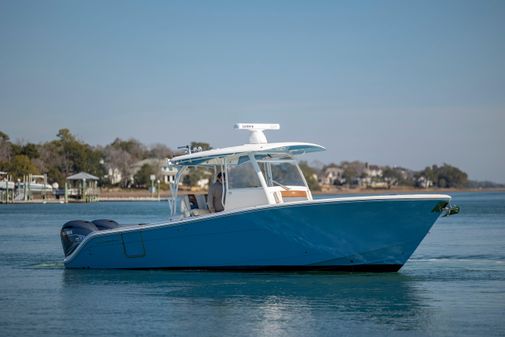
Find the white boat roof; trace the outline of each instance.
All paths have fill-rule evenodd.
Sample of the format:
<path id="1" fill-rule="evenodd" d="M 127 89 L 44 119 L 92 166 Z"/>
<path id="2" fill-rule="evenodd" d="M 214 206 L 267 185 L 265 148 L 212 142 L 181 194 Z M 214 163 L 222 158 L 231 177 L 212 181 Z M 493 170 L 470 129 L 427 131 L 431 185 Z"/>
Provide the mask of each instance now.
<path id="1" fill-rule="evenodd" d="M 211 162 L 212 159 L 251 153 L 262 155 L 284 155 L 293 156 L 313 152 L 325 151 L 325 148 L 317 144 L 297 142 L 282 142 L 278 143 L 252 144 L 246 144 L 238 146 L 215 149 L 193 153 L 175 157 L 170 160 L 170 163 L 181 166 L 186 166 L 210 164 L 216 164 Z"/>
<path id="2" fill-rule="evenodd" d="M 75 174 L 66 178 L 68 180 L 99 180 L 99 178 L 88 173 L 84 172 L 80 172 L 80 173 Z"/>

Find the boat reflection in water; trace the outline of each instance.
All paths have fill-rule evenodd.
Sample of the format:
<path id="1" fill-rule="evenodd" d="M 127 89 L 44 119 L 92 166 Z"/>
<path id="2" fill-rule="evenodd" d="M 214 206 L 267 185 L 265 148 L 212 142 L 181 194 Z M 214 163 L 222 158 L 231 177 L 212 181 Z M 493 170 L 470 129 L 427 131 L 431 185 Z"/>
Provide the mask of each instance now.
<path id="1" fill-rule="evenodd" d="M 236 128 L 251 131 L 250 144 L 185 154 L 171 159 L 171 163 L 178 171 L 172 188 L 171 217 L 167 222 L 122 226 L 111 220 L 71 221 L 62 226 L 61 236 L 65 257 L 64 264 L 68 268 L 145 269 L 276 270 L 398 271 L 409 258 L 441 214 L 452 214 L 457 210 L 449 207 L 451 196 L 438 194 L 390 195 L 328 198 L 314 200 L 296 159 L 301 155 L 324 150 L 320 145 L 296 142 L 268 143 L 262 131 L 279 128 L 278 124 L 238 124 Z M 223 212 L 211 213 L 207 207 L 205 196 L 177 197 L 179 181 L 191 168 L 202 168 L 212 171 L 215 177 L 218 173 L 226 173 L 221 185 Z"/>
<path id="2" fill-rule="evenodd" d="M 314 332 L 318 335 L 337 335 L 346 331 L 355 333 L 376 329 L 384 331 L 399 330 L 421 331 L 428 329 L 432 315 L 429 299 L 423 297 L 424 290 L 421 282 L 411 277 L 397 273 L 382 273 L 378 274 L 318 272 L 290 273 L 261 273 L 158 271 L 111 271 L 65 270 L 61 298 L 64 304 L 64 320 L 68 320 L 67 325 L 78 319 L 80 313 L 95 309 L 96 303 L 101 303 L 99 310 L 106 313 L 129 312 L 140 318 L 148 334 L 151 325 L 158 327 L 157 334 L 176 332 L 182 335 L 189 335 L 196 331 L 218 331 L 220 335 L 284 335 L 309 336 Z M 94 329 L 104 329 L 104 333 L 121 326 L 120 322 L 106 321 Z M 81 302 L 85 307 L 74 305 Z M 119 315 L 118 319 L 123 319 L 125 315 Z"/>

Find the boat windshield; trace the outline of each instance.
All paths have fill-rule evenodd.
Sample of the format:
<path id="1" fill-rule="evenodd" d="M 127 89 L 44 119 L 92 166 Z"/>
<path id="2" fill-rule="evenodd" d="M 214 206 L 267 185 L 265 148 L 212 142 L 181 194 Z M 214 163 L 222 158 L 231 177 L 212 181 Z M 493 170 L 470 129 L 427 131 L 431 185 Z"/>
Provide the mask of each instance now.
<path id="1" fill-rule="evenodd" d="M 305 186 L 305 181 L 295 161 L 293 160 L 259 160 L 258 163 L 262 171 L 268 186 L 270 187 L 277 186 Z"/>
<path id="2" fill-rule="evenodd" d="M 261 187 L 260 181 L 255 171 L 252 163 L 246 155 L 240 158 L 237 164 L 233 164 L 228 166 L 228 185 L 230 189 L 250 188 Z"/>

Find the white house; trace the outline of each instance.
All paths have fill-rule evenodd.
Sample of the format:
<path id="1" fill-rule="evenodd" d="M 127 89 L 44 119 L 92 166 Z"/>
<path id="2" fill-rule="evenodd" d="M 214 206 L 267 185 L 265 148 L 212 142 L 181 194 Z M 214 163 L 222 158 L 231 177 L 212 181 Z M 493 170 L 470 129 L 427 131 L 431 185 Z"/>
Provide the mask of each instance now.
<path id="1" fill-rule="evenodd" d="M 344 181 L 343 175 L 344 169 L 340 167 L 336 166 L 330 166 L 325 169 L 322 174 L 320 181 L 321 184 L 326 185 L 339 185 L 343 183 Z"/>
<path id="2" fill-rule="evenodd" d="M 143 165 L 147 164 L 157 169 L 159 172 L 156 177 L 161 180 L 160 181 L 165 183 L 169 183 L 173 182 L 177 171 L 174 167 L 168 165 L 168 158 L 163 159 L 153 158 L 149 158 L 137 162 L 132 166 L 131 173 L 131 178 L 132 182 L 135 174 L 140 170 Z"/>
<path id="3" fill-rule="evenodd" d="M 367 177 L 373 178 L 378 177 L 382 177 L 383 172 L 381 168 L 379 166 L 375 165 L 369 165 L 367 164 L 364 170 L 364 174 L 365 173 Z"/>
<path id="4" fill-rule="evenodd" d="M 162 178 L 161 180 L 165 183 L 173 183 L 175 178 L 176 173 L 177 175 L 177 170 L 174 166 L 168 165 L 169 160 L 165 158 L 163 165 L 161 165 L 161 174 Z"/>
<path id="5" fill-rule="evenodd" d="M 120 183 L 122 179 L 122 175 L 120 170 L 117 168 L 109 168 L 108 171 L 108 175 L 105 177 L 108 178 L 111 184 L 116 184 Z"/>
<path id="6" fill-rule="evenodd" d="M 429 179 L 423 176 L 420 176 L 416 181 L 416 185 L 419 187 L 424 188 L 428 188 L 433 186 L 433 182 Z"/>
<path id="7" fill-rule="evenodd" d="M 331 166 L 326 168 L 323 172 L 319 181 L 322 185 L 332 185 L 339 184 L 343 179 L 342 175 L 344 174 L 344 169 L 338 166 Z"/>

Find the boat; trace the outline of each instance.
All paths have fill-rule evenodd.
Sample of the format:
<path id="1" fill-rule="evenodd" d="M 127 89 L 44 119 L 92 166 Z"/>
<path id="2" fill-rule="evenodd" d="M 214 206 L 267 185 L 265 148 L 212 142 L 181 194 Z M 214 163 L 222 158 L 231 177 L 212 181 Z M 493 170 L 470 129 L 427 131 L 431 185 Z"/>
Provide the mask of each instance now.
<path id="1" fill-rule="evenodd" d="M 206 150 L 187 148 L 187 153 L 170 159 L 169 165 L 178 170 L 171 188 L 170 217 L 163 222 L 131 225 L 121 225 L 109 218 L 90 221 L 74 220 L 63 224 L 60 235 L 65 256 L 64 261 L 65 268 L 132 269 L 231 270 L 279 271 L 288 270 L 304 271 L 309 270 L 395 272 L 404 265 L 439 217 L 458 213 L 458 208 L 450 204 L 451 196 L 443 194 L 428 194 L 349 196 L 322 198 L 314 198 L 297 161 L 300 156 L 326 150 L 321 146 L 313 143 L 293 142 L 268 143 L 264 131 L 280 129 L 278 124 L 238 123 L 236 129 L 250 131 L 249 143 L 237 146 Z M 182 177 L 190 170 L 198 169 L 211 171 L 213 178 L 220 172 L 224 173 L 222 187 L 223 212 L 210 212 L 206 204 L 206 195 L 182 195 L 178 190 Z"/>
<path id="2" fill-rule="evenodd" d="M 15 183 L 12 181 L 10 181 L 10 177 L 7 172 L 1 171 L 0 172 L 0 190 L 13 190 L 15 187 Z"/>
<path id="3" fill-rule="evenodd" d="M 27 183 L 22 183 L 22 182 L 17 184 L 17 188 L 20 189 L 25 190 L 25 189 L 31 192 L 38 193 L 53 193 L 53 188 L 50 184 L 44 183 L 31 182 Z"/>

